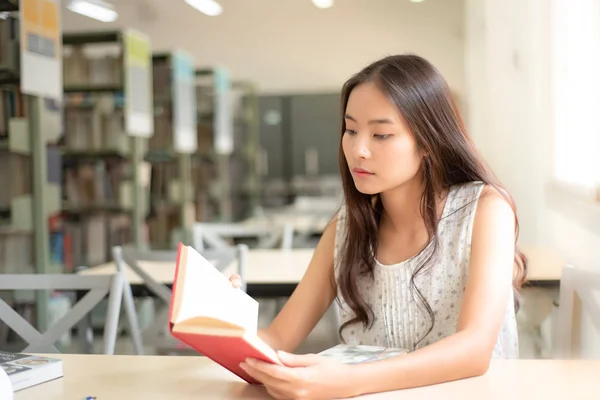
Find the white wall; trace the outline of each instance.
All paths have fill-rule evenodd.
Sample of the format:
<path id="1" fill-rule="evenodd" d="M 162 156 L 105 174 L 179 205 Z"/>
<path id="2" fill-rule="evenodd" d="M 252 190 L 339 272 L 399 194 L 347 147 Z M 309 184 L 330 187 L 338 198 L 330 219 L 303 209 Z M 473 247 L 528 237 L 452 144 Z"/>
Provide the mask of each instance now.
<path id="1" fill-rule="evenodd" d="M 516 200 L 521 224 L 521 243 L 551 246 L 563 254 L 567 262 L 585 268 L 600 270 L 600 226 L 593 231 L 577 220 L 547 204 L 554 193 L 546 187 L 551 183 L 553 154 L 551 67 L 550 30 L 550 9 L 547 0 L 466 0 L 466 84 L 469 114 L 468 123 L 477 146 Z M 587 318 L 582 323 L 582 344 L 585 357 L 600 357 L 600 338 Z"/>
<path id="2" fill-rule="evenodd" d="M 540 22 L 543 17 L 535 7 L 538 0 L 523 2 L 519 0 L 467 0 L 466 13 L 466 53 L 468 125 L 475 142 L 484 157 L 515 199 L 518 210 L 521 227 L 521 242 L 532 243 L 542 240 L 540 205 L 544 203 L 544 184 L 547 179 L 545 163 L 547 134 L 541 121 L 548 118 L 548 112 L 543 107 L 544 96 L 540 96 L 540 82 L 545 76 L 545 64 L 537 43 L 538 32 L 542 29 Z"/>
<path id="3" fill-rule="evenodd" d="M 193 53 L 198 67 L 219 64 L 227 67 L 235 78 L 249 79 L 257 83 L 260 89 L 267 92 L 298 91 L 338 91 L 343 82 L 366 64 L 388 54 L 404 52 L 413 52 L 428 58 L 443 72 L 455 91 L 464 94 L 463 0 L 431 0 L 418 4 L 403 0 L 339 0 L 333 8 L 325 10 L 316 9 L 309 0 L 220 0 L 225 12 L 219 17 L 208 17 L 190 7 L 181 0 L 113 0 L 121 15 L 115 24 L 100 23 L 65 10 L 63 14 L 63 27 L 65 31 L 97 30 L 125 26 L 133 27 L 151 36 L 153 50 L 170 50 L 175 45 Z"/>

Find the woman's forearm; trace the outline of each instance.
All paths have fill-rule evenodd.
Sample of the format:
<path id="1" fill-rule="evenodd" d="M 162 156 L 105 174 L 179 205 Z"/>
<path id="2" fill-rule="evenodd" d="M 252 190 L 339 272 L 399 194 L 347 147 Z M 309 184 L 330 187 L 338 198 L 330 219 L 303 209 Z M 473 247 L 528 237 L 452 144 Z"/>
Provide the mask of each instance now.
<path id="1" fill-rule="evenodd" d="M 480 337 L 466 332 L 459 332 L 434 344 L 405 355 L 375 362 L 356 365 L 353 371 L 353 379 L 348 381 L 355 382 L 356 395 L 424 386 L 482 375 L 487 371 L 491 357 L 489 344 L 482 341 Z"/>
<path id="2" fill-rule="evenodd" d="M 260 339 L 276 351 L 281 350 L 287 351 L 283 348 L 283 345 L 279 337 L 268 327 L 267 328 L 258 330 L 258 335 Z"/>

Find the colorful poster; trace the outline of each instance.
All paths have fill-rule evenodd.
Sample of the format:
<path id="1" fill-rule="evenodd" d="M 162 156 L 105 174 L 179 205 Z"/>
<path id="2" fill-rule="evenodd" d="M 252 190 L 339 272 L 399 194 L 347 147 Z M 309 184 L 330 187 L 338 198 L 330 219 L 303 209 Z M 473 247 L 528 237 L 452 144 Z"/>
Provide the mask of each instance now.
<path id="1" fill-rule="evenodd" d="M 21 35 L 21 58 L 20 63 L 21 91 L 26 94 L 55 99 L 61 101 L 63 97 L 62 70 L 62 37 L 60 15 L 60 0 L 21 0 L 20 5 Z"/>
<path id="2" fill-rule="evenodd" d="M 147 36 L 134 30 L 128 29 L 123 34 L 125 73 L 125 92 L 126 96 L 125 105 L 125 125 L 127 134 L 131 136 L 148 137 L 152 136 L 154 129 L 153 102 L 152 83 L 152 57 L 149 39 Z"/>
<path id="3" fill-rule="evenodd" d="M 227 155 L 232 153 L 234 148 L 233 133 L 233 112 L 231 84 L 228 73 L 222 68 L 216 68 L 214 72 L 215 98 L 215 122 L 214 137 L 215 149 L 217 153 Z"/>
<path id="4" fill-rule="evenodd" d="M 177 51 L 172 54 L 173 92 L 173 120 L 174 148 L 176 152 L 183 153 L 194 153 L 197 149 L 197 117 L 196 102 L 195 79 L 195 68 L 192 56 L 184 51 Z"/>

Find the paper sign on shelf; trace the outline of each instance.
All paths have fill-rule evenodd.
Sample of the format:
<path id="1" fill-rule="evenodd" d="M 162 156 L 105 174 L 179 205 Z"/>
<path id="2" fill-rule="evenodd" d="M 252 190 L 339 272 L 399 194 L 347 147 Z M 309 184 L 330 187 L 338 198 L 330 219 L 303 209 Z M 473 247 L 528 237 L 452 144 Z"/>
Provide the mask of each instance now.
<path id="1" fill-rule="evenodd" d="M 21 50 L 20 71 L 21 89 L 22 93 L 37 96 L 50 98 L 62 101 L 63 96 L 62 43 L 62 38 L 60 14 L 60 0 L 20 0 L 20 17 L 21 33 L 20 42 Z"/>
<path id="2" fill-rule="evenodd" d="M 146 35 L 132 29 L 128 29 L 123 32 L 124 52 L 125 74 L 125 91 L 126 95 L 125 106 L 125 121 L 127 134 L 131 136 L 148 137 L 152 136 L 154 129 L 153 100 L 152 85 L 152 57 L 149 39 Z"/>
<path id="3" fill-rule="evenodd" d="M 183 153 L 194 153 L 197 149 L 197 116 L 196 101 L 195 78 L 195 69 L 192 56 L 186 52 L 181 51 L 177 51 L 172 54 L 173 94 L 173 119 L 174 147 L 176 152 Z"/>

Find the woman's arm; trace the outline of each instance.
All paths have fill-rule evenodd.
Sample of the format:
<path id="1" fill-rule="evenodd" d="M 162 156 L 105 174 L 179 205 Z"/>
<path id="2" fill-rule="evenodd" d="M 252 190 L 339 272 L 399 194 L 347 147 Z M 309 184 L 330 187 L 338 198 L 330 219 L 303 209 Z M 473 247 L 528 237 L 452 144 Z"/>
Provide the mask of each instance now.
<path id="1" fill-rule="evenodd" d="M 426 347 L 405 355 L 372 363 L 355 365 L 347 382 L 354 382 L 354 391 L 355 395 L 429 385 L 481 375 L 487 371 L 504 317 L 512 284 L 514 261 L 514 246 L 515 234 L 514 213 L 510 206 L 498 192 L 486 187 L 477 207 L 472 235 L 471 257 L 468 278 L 458 321 L 457 333 Z"/>
<path id="2" fill-rule="evenodd" d="M 290 298 L 271 324 L 265 330 L 259 330 L 259 337 L 276 350 L 281 350 L 292 353 L 308 335 L 330 306 L 335 298 L 336 293 L 334 277 L 334 249 L 336 225 L 337 217 L 326 227 L 313 255 L 307 271 Z"/>

